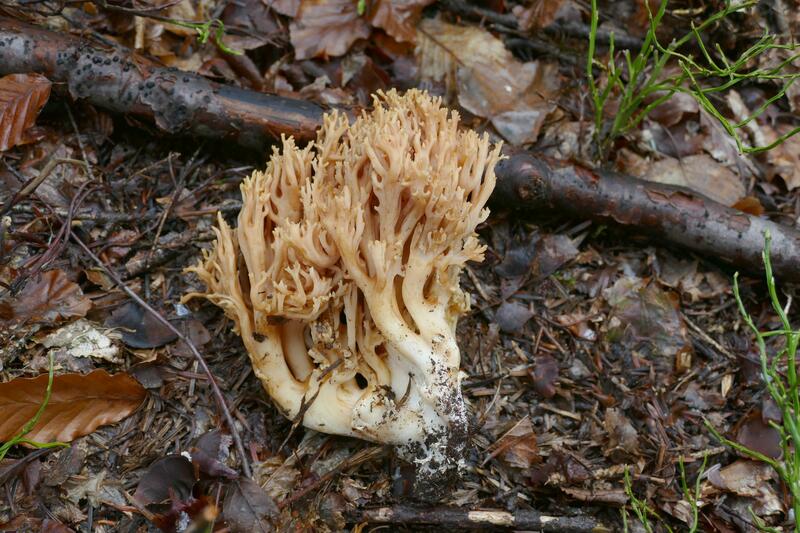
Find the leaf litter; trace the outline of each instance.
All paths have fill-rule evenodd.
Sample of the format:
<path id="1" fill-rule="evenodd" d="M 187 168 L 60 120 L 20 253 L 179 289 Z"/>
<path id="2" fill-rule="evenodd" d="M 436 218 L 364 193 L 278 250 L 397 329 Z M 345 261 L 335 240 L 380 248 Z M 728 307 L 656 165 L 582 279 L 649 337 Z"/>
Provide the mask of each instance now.
<path id="1" fill-rule="evenodd" d="M 58 164 L 40 185 L 5 212 L 0 243 L 0 358 L 3 386 L 23 387 L 55 357 L 57 384 L 73 383 L 50 402 L 60 415 L 40 438 L 74 434 L 71 448 L 46 450 L 15 449 L 2 465 L 15 500 L 0 510 L 2 528 L 76 529 L 92 517 L 97 530 L 138 530 L 155 524 L 167 531 L 196 528 L 338 530 L 357 523 L 360 509 L 411 502 L 401 491 L 404 479 L 387 453 L 347 468 L 364 443 L 295 428 L 267 401 L 225 319 L 211 307 L 176 308 L 177 300 L 197 282 L 178 274 L 212 239 L 209 229 L 218 208 L 228 217 L 238 209 L 237 183 L 264 159 L 208 145 L 206 162 L 181 183 L 177 180 L 197 145 L 143 133 L 134 117 L 110 117 L 86 102 L 70 102 L 74 127 L 56 93 L 41 115 L 31 99 L 19 142 L 7 148 L 6 168 L 0 168 L 0 204 L 41 174 L 51 160 L 80 161 Z M 678 463 L 683 460 L 690 481 L 701 477 L 703 523 L 723 531 L 750 527 L 750 508 L 773 525 L 785 523 L 787 512 L 779 484 L 766 468 L 720 447 L 703 425 L 706 420 L 728 437 L 773 456 L 777 453 L 772 409 L 764 399 L 755 352 L 731 302 L 731 272 L 709 261 L 601 224 L 565 220 L 557 214 L 508 215 L 500 205 L 480 231 L 488 258 L 461 280 L 472 297 L 472 310 L 459 324 L 464 394 L 475 420 L 466 476 L 442 501 L 469 509 L 535 510 L 554 515 L 583 512 L 617 528 L 618 507 L 630 504 L 622 476 L 629 467 L 635 492 L 676 521 L 692 516 L 680 486 Z M 585 5 L 573 1 L 485 3 L 480 11 L 460 10 L 458 2 L 343 2 L 339 0 L 242 0 L 225 6 L 209 0 L 165 2 L 135 15 L 86 4 L 70 7 L 63 31 L 92 31 L 172 66 L 192 70 L 234 85 L 310 99 L 328 105 L 365 105 L 376 88 L 421 86 L 442 95 L 474 128 L 559 158 L 593 164 L 583 76 L 586 20 Z M 617 171 L 689 188 L 738 209 L 784 222 L 798 219 L 796 141 L 759 157 L 743 156 L 705 111 L 681 95 L 660 107 L 620 144 L 613 162 Z M 73 229 L 142 297 L 153 304 L 199 346 L 233 406 L 253 465 L 253 481 L 244 478 L 202 373 L 187 348 L 133 304 L 70 241 L 47 255 L 69 210 Z M 135 388 L 125 409 L 109 405 L 77 430 L 68 403 L 86 401 L 99 371 L 103 381 L 132 374 L 146 386 L 104 388 L 97 397 Z M 630 2 L 612 4 L 602 25 L 623 39 L 640 38 L 647 25 L 646 11 Z M 247 53 L 236 60 L 212 42 L 199 43 L 196 31 L 148 16 L 156 14 L 198 24 L 219 16 L 226 26 L 224 44 Z M 749 141 L 768 140 L 786 131 L 796 92 L 748 130 Z M 766 324 L 771 314 L 757 282 L 746 282 L 745 297 Z M 731 117 L 750 111 L 761 96 L 748 89 L 729 97 Z M 71 205 L 80 189 L 102 183 L 105 188 Z M 41 400 L 42 386 L 29 393 L 28 412 Z M 739 38 L 730 32 L 720 45 L 733 52 Z M 666 32 L 692 18 L 686 15 L 672 18 Z M 800 19 L 791 15 L 786 28 L 800 30 Z M 747 23 L 766 24 L 762 14 L 754 14 Z M 136 509 L 124 493 L 141 495 Z M 116 422 L 94 426 L 111 412 Z M 154 231 L 164 215 L 163 233 Z"/>

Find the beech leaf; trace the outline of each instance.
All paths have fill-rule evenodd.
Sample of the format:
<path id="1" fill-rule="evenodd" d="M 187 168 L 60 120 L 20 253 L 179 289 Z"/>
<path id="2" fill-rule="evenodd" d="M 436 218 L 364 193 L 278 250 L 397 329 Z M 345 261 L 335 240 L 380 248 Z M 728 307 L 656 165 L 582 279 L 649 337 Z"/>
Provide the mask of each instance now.
<path id="1" fill-rule="evenodd" d="M 66 274 L 61 270 L 55 269 L 43 273 L 38 277 L 29 279 L 21 292 L 9 302 L 0 301 L 0 326 L 7 326 L 18 325 L 32 320 L 37 321 L 51 323 L 64 319 L 84 317 L 91 307 L 91 301 L 83 295 L 82 291 L 78 285 L 68 279 Z"/>
<path id="2" fill-rule="evenodd" d="M 141 405 L 146 395 L 145 389 L 132 377 L 124 373 L 111 375 L 104 370 L 96 370 L 88 374 L 65 374 L 54 377 L 51 397 L 36 425 L 24 436 L 27 440 L 41 442 L 61 441 L 68 442 L 92 432 L 100 426 L 117 422 L 128 416 Z M 33 417 L 43 401 L 47 383 L 47 375 L 43 374 L 34 378 L 17 378 L 5 383 L 0 383 L 0 411 L 5 415 L 0 421 L 0 442 L 9 441 Z"/>
<path id="3" fill-rule="evenodd" d="M 33 125 L 40 111 L 50 96 L 51 82 L 40 74 L 12 74 L 0 78 L 0 151 L 4 151 L 26 140 L 25 132 Z"/>
<path id="4" fill-rule="evenodd" d="M 323 56 L 339 56 L 345 54 L 353 43 L 360 38 L 368 38 L 372 31 L 366 21 L 357 13 L 357 2 L 350 0 L 302 0 L 296 17 L 290 24 L 290 38 L 295 51 L 295 58 L 299 60 Z"/>
<path id="5" fill-rule="evenodd" d="M 242 478 L 231 483 L 223 508 L 223 516 L 228 526 L 233 533 L 263 531 L 263 532 L 274 531 L 268 519 L 278 515 L 278 509 L 271 497 L 255 482 L 247 478 Z"/>

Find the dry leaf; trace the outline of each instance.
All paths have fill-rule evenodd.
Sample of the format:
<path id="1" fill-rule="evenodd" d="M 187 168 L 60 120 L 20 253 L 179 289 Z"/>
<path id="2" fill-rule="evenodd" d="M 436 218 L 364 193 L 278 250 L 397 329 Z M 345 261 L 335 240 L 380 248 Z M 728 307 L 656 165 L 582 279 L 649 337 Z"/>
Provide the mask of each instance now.
<path id="1" fill-rule="evenodd" d="M 552 356 L 545 354 L 535 356 L 535 364 L 533 368 L 528 371 L 533 383 L 534 390 L 544 398 L 552 398 L 556 393 L 556 386 L 559 376 L 559 364 Z"/>
<path id="2" fill-rule="evenodd" d="M 138 502 L 143 505 L 163 502 L 169 499 L 171 494 L 175 498 L 181 501 L 191 498 L 196 479 L 194 467 L 190 461 L 182 455 L 167 455 L 152 463 L 140 480 L 133 497 Z"/>
<path id="3" fill-rule="evenodd" d="M 782 178 L 788 190 L 793 190 L 800 186 L 800 136 L 796 135 L 787 139 L 782 143 L 770 150 L 766 152 L 767 159 L 773 168 L 773 172 Z M 765 145 L 773 142 L 781 135 L 788 133 L 791 128 L 787 125 L 780 125 L 775 128 L 762 124 L 761 129 L 764 133 L 765 139 Z"/>
<path id="4" fill-rule="evenodd" d="M 733 208 L 755 216 L 761 216 L 764 214 L 765 210 L 758 198 L 751 196 L 745 196 L 738 201 L 732 206 Z"/>
<path id="5" fill-rule="evenodd" d="M 612 342 L 619 343 L 628 351 L 651 357 L 658 370 L 669 368 L 669 364 L 661 364 L 662 360 L 691 349 L 691 343 L 689 339 L 686 326 L 681 315 L 677 295 L 670 291 L 664 291 L 654 284 L 645 285 L 642 279 L 630 277 L 622 277 L 611 287 L 603 291 L 604 298 L 613 307 L 608 325 L 607 339 Z"/>
<path id="6" fill-rule="evenodd" d="M 384 29 L 386 33 L 398 41 L 405 42 L 413 41 L 416 36 L 415 26 L 421 15 L 422 9 L 435 0 L 377 0 L 372 2 L 367 11 L 368 18 L 373 26 Z"/>
<path id="7" fill-rule="evenodd" d="M 495 321 L 498 325 L 501 331 L 508 333 L 512 333 L 517 332 L 534 316 L 534 312 L 529 309 L 529 307 L 516 302 L 503 302 L 497 310 L 495 314 Z"/>
<path id="8" fill-rule="evenodd" d="M 518 422 L 489 448 L 490 456 L 484 461 L 484 465 L 492 457 L 499 456 L 503 461 L 516 468 L 527 469 L 541 461 L 536 438 L 529 416 L 526 416 Z"/>
<path id="9" fill-rule="evenodd" d="M 0 302 L 0 326 L 9 327 L 31 321 L 53 323 L 60 320 L 77 317 L 84 317 L 91 307 L 91 301 L 83 295 L 82 291 L 78 285 L 70 281 L 62 270 L 55 269 L 45 272 L 34 278 L 29 279 L 23 290 L 9 302 Z"/>
<path id="10" fill-rule="evenodd" d="M 500 134 L 512 144 L 521 144 L 534 142 L 546 117 L 555 107 L 552 97 L 560 85 L 555 65 L 537 62 L 521 63 L 507 50 L 502 42 L 487 31 L 477 27 L 462 27 L 446 23 L 436 19 L 427 19 L 419 23 L 416 52 L 420 65 L 420 76 L 424 79 L 447 82 L 449 88 L 457 90 L 459 104 L 472 114 L 489 119 Z"/>
<path id="11" fill-rule="evenodd" d="M 654 163 L 647 174 L 642 177 L 649 181 L 665 184 L 686 187 L 699 193 L 726 206 L 730 206 L 746 195 L 746 190 L 740 178 L 728 168 L 714 160 L 711 156 L 703 154 L 684 157 L 680 160 L 673 158 L 666 158 Z"/>
<path id="12" fill-rule="evenodd" d="M 237 33 L 226 32 L 222 39 L 223 43 L 230 48 L 237 50 L 251 50 L 264 45 L 274 40 L 276 35 L 279 35 L 282 29 L 276 19 L 275 13 L 264 3 L 260 0 L 248 0 L 228 3 L 223 12 L 223 21 L 226 27 L 237 28 Z"/>
<path id="13" fill-rule="evenodd" d="M 781 445 L 781 437 L 779 431 L 771 425 L 762 415 L 761 410 L 755 410 L 739 422 L 734 440 L 746 448 L 753 450 L 773 459 L 780 459 L 783 453 Z"/>
<path id="14" fill-rule="evenodd" d="M 50 94 L 51 84 L 49 80 L 40 74 L 11 74 L 0 79 L 0 151 L 4 151 L 24 141 L 26 132 L 34 123 L 40 111 L 47 101 Z"/>
<path id="15" fill-rule="evenodd" d="M 564 3 L 564 0 L 533 0 L 527 8 L 520 5 L 515 5 L 512 10 L 513 14 L 517 17 L 519 28 L 525 31 L 538 30 L 550 26 L 556 19 Z"/>
<path id="16" fill-rule="evenodd" d="M 105 322 L 105 326 L 111 328 L 119 328 L 123 342 L 132 348 L 143 349 L 159 347 L 169 343 L 177 339 L 177 335 L 163 324 L 149 312 L 132 300 L 115 310 Z"/>
<path id="17" fill-rule="evenodd" d="M 89 374 L 65 374 L 54 377 L 51 397 L 38 422 L 24 438 L 39 442 L 49 442 L 55 440 L 68 442 L 92 432 L 100 426 L 117 422 L 128 416 L 140 406 L 146 395 L 146 391 L 135 379 L 124 373 L 110 375 L 104 370 L 97 370 Z M 17 378 L 0 385 L 0 411 L 6 415 L 0 422 L 0 442 L 9 440 L 34 416 L 44 399 L 48 377 L 45 373 L 34 378 Z"/>
<path id="18" fill-rule="evenodd" d="M 343 55 L 355 41 L 361 38 L 366 38 L 370 35 L 371 29 L 365 20 L 357 13 L 357 2 L 350 0 L 303 0 L 301 4 L 296 17 L 290 24 L 290 38 L 295 51 L 295 58 L 299 60 L 322 56 L 336 56 Z"/>
<path id="19" fill-rule="evenodd" d="M 613 454 L 622 457 L 629 455 L 638 455 L 638 433 L 629 420 L 620 409 L 612 408 L 606 409 L 604 420 L 604 428 L 608 437 L 608 443 L 604 451 L 607 456 Z"/>
<path id="20" fill-rule="evenodd" d="M 300 6 L 300 0 L 261 0 L 263 4 L 280 14 L 292 17 L 296 16 Z"/>
<path id="21" fill-rule="evenodd" d="M 707 475 L 708 482 L 718 489 L 733 493 L 739 496 L 754 498 L 753 511 L 760 515 L 770 515 L 784 511 L 781 499 L 769 482 L 776 476 L 773 469 L 765 463 L 741 459 L 721 469 L 712 468 Z"/>
<path id="22" fill-rule="evenodd" d="M 266 533 L 274 530 L 268 519 L 278 515 L 278 510 L 273 500 L 258 484 L 247 478 L 242 478 L 233 482 L 230 487 L 223 506 L 223 516 L 228 526 L 233 533 L 262 531 Z"/>

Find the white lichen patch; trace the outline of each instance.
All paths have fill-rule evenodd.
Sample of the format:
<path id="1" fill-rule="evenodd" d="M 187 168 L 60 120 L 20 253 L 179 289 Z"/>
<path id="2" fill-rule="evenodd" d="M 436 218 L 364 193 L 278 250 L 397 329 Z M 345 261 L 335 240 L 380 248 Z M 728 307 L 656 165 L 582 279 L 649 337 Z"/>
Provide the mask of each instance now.
<path id="1" fill-rule="evenodd" d="M 120 364 L 119 347 L 113 342 L 120 337 L 112 331 L 99 329 L 86 319 L 79 319 L 51 333 L 41 340 L 41 344 L 47 348 L 56 349 L 66 349 L 69 356 L 80 358 L 90 357 Z"/>

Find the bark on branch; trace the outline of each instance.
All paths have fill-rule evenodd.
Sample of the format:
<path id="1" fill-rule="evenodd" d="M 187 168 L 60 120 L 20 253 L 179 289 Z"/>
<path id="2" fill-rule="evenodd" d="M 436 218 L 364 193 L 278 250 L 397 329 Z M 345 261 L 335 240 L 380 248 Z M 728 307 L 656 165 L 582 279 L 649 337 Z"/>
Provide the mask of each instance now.
<path id="1" fill-rule="evenodd" d="M 7 17 L 0 17 L 0 74 L 37 72 L 44 75 L 53 82 L 65 84 L 72 96 L 106 109 L 135 116 L 156 124 L 160 129 L 173 134 L 190 134 L 213 139 L 228 139 L 248 147 L 263 148 L 268 140 L 286 134 L 301 140 L 311 139 L 320 123 L 325 110 L 314 103 L 265 94 L 216 83 L 198 75 L 160 66 L 145 57 L 120 47 L 104 47 L 80 38 L 35 27 Z"/>
<path id="2" fill-rule="evenodd" d="M 354 522 L 366 522 L 375 524 L 408 525 L 433 525 L 444 529 L 467 530 L 532 530 L 546 532 L 577 533 L 604 532 L 609 530 L 595 519 L 584 515 L 574 516 L 550 516 L 534 511 L 521 510 L 514 513 L 498 510 L 472 510 L 450 507 L 419 508 L 403 505 L 361 510 L 347 517 Z"/>
<path id="3" fill-rule="evenodd" d="M 761 258 L 765 230 L 772 234 L 771 256 L 774 270 L 780 281 L 800 282 L 800 232 L 792 228 L 724 206 L 685 188 L 654 183 L 611 172 L 593 171 L 568 163 L 520 152 L 497 164 L 498 185 L 491 199 L 495 206 L 542 211 L 547 209 L 577 217 L 631 226 L 662 241 L 669 242 L 752 273 L 764 272 Z"/>
<path id="4" fill-rule="evenodd" d="M 37 72 L 67 87 L 71 95 L 106 109 L 139 117 L 150 121 L 166 132 L 216 139 L 228 139 L 247 147 L 262 148 L 272 139 L 284 134 L 303 140 L 312 139 L 326 109 L 313 103 L 270 95 L 219 84 L 197 75 L 159 66 L 155 62 L 120 47 L 106 48 L 83 39 L 34 27 L 10 18 L 0 17 L 0 74 Z M 680 245 L 700 254 L 727 262 L 752 273 L 763 272 L 761 257 L 764 230 L 769 230 L 773 238 L 773 262 L 776 274 L 783 281 L 800 282 L 800 234 L 797 230 L 728 208 L 685 189 L 660 185 L 617 174 L 594 171 L 529 154 L 518 154 L 498 165 L 499 185 L 492 199 L 495 206 L 539 210 L 549 208 L 575 216 L 630 226 L 668 242 Z"/>

